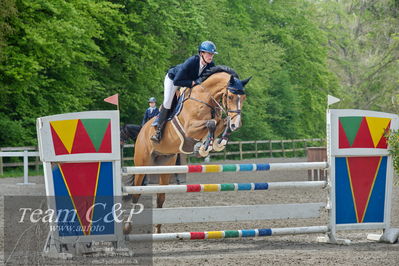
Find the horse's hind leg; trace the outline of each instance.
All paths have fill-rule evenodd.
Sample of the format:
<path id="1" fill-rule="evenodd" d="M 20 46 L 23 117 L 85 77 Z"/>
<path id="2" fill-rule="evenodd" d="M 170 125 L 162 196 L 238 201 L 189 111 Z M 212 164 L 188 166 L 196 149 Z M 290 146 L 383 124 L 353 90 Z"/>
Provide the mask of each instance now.
<path id="1" fill-rule="evenodd" d="M 134 181 L 133 185 L 136 186 L 141 186 L 143 182 L 145 175 L 146 174 L 136 174 L 134 177 Z M 137 203 L 140 197 L 140 194 L 134 194 L 133 193 L 132 198 L 133 203 Z"/>
<path id="2" fill-rule="evenodd" d="M 144 174 L 138 174 L 134 175 L 131 181 L 133 181 L 133 185 L 136 186 L 141 186 L 142 183 L 145 176 Z M 132 223 L 130 222 L 124 222 L 123 227 L 123 232 L 124 234 L 128 234 L 131 232 L 132 228 Z M 132 197 L 132 203 L 137 204 L 140 197 L 140 194 L 133 194 Z M 128 196 L 130 196 L 129 194 Z"/>
<path id="3" fill-rule="evenodd" d="M 159 181 L 159 185 L 169 185 L 172 174 L 161 174 L 160 177 Z M 166 198 L 165 193 L 158 193 L 157 196 L 157 208 L 162 208 Z M 176 163 L 177 156 L 173 156 L 169 161 L 168 159 L 167 165 L 175 165 Z M 156 233 L 161 233 L 161 224 L 157 224 L 159 225 L 156 225 Z"/>
<path id="4" fill-rule="evenodd" d="M 144 153 L 141 154 L 141 156 L 135 156 L 137 155 L 135 151 L 135 155 L 134 160 L 135 166 L 147 166 L 152 165 L 152 161 L 151 156 Z M 134 177 L 133 181 L 133 186 L 142 186 L 144 178 L 145 178 L 145 174 L 136 174 Z M 132 198 L 133 203 L 137 203 L 140 197 L 140 194 L 134 194 L 133 193 Z"/>
<path id="5" fill-rule="evenodd" d="M 166 198 L 165 193 L 158 193 L 157 196 L 157 208 L 162 208 Z M 160 185 L 168 185 L 169 183 L 169 181 L 172 175 L 170 174 L 164 174 L 160 175 Z M 161 233 L 161 224 L 157 224 L 155 227 L 155 233 Z"/>

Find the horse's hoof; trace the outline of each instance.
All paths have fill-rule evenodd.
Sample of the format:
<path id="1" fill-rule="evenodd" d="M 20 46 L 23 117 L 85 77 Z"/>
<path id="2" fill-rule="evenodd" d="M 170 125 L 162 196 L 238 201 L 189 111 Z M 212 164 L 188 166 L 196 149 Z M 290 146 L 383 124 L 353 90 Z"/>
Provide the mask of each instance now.
<path id="1" fill-rule="evenodd" d="M 129 234 L 132 230 L 132 224 L 129 222 L 125 222 L 123 225 L 123 233 L 125 234 Z"/>
<path id="2" fill-rule="evenodd" d="M 207 157 L 209 154 L 209 149 L 205 150 L 205 147 L 203 146 L 201 146 L 198 152 L 199 152 L 199 154 L 203 157 Z"/>
<path id="3" fill-rule="evenodd" d="M 220 139 L 216 139 L 213 143 L 213 150 L 216 150 L 214 151 L 219 152 L 225 149 L 227 142 L 228 141 L 224 139 L 220 141 Z"/>
<path id="4" fill-rule="evenodd" d="M 131 201 L 132 197 L 133 196 L 128 194 L 126 195 L 122 195 L 122 202 L 127 202 Z"/>
<path id="5" fill-rule="evenodd" d="M 203 143 L 199 142 L 195 144 L 193 150 L 193 155 L 197 158 L 201 158 L 201 155 L 199 154 L 199 150 L 202 145 L 202 144 Z"/>
<path id="6" fill-rule="evenodd" d="M 210 143 L 207 149 L 208 153 L 209 152 L 213 150 L 213 143 Z"/>
<path id="7" fill-rule="evenodd" d="M 161 225 L 156 225 L 155 228 L 154 233 L 156 234 L 160 234 L 161 232 Z"/>

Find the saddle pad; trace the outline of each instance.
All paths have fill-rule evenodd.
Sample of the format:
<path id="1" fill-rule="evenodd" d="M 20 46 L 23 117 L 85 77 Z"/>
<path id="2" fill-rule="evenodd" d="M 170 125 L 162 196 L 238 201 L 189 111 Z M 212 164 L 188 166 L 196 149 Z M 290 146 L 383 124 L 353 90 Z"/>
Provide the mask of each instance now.
<path id="1" fill-rule="evenodd" d="M 181 142 L 180 143 L 179 149 L 181 153 L 189 154 L 193 153 L 194 149 L 194 145 L 201 141 L 190 137 L 187 137 L 183 128 L 180 122 L 177 117 L 176 115 L 171 121 L 172 124 Z"/>

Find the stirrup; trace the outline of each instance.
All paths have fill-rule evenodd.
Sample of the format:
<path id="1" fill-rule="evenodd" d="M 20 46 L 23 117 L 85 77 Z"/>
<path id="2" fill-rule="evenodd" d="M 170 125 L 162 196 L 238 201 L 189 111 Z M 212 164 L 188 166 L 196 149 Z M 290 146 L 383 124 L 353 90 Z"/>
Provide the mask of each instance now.
<path id="1" fill-rule="evenodd" d="M 156 143 L 159 143 L 161 140 L 161 133 L 157 131 L 151 138 L 150 137 L 151 141 L 152 141 Z"/>
<path id="2" fill-rule="evenodd" d="M 157 116 L 156 117 L 152 123 L 151 126 L 157 127 L 159 123 L 159 115 Z"/>

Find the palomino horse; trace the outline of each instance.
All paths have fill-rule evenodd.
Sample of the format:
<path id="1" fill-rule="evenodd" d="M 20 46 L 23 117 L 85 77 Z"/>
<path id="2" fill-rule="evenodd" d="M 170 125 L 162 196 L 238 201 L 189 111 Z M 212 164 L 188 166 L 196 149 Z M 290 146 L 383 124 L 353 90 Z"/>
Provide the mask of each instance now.
<path id="1" fill-rule="evenodd" d="M 216 150 L 222 150 L 226 144 L 230 133 L 238 129 L 241 125 L 241 110 L 246 97 L 244 87 L 250 78 L 242 81 L 238 79 L 238 75 L 230 68 L 223 66 L 216 66 L 209 70 L 204 75 L 200 84 L 190 89 L 186 89 L 182 110 L 174 119 L 177 117 L 177 122 L 172 120 L 167 123 L 164 129 L 163 136 L 160 143 L 153 143 L 149 138 L 155 133 L 155 129 L 152 125 L 153 119 L 147 122 L 140 131 L 135 144 L 134 162 L 136 166 L 167 165 L 175 165 L 177 154 L 182 152 L 191 153 L 195 143 L 202 143 L 199 152 L 202 156 L 206 156 L 213 147 Z M 168 185 L 171 175 L 169 174 L 161 174 L 159 180 L 159 185 Z M 157 194 L 157 207 L 162 208 L 165 198 L 164 192 Z M 136 174 L 134 181 L 134 186 L 140 186 L 143 180 L 144 174 Z M 222 138 L 214 141 L 214 135 L 218 135 L 223 132 Z M 133 202 L 137 202 L 140 195 L 133 195 Z M 161 225 L 156 225 L 156 232 L 160 233 Z M 226 119 L 221 118 L 223 111 L 226 115 Z"/>

